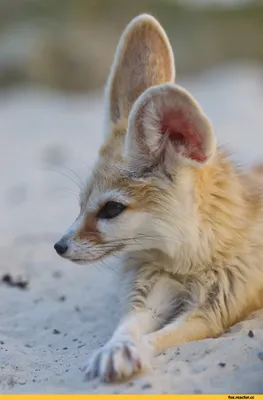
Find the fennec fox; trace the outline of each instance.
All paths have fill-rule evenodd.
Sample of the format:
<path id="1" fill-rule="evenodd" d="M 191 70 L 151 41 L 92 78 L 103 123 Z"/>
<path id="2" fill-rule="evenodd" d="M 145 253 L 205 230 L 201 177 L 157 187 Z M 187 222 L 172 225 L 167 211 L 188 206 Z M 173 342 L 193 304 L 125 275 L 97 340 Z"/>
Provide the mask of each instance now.
<path id="1" fill-rule="evenodd" d="M 120 40 L 106 88 L 106 135 L 92 177 L 80 196 L 80 213 L 76 220 L 54 248 L 60 255 L 79 264 L 86 264 L 120 253 L 123 258 L 123 285 L 125 296 L 126 313 L 109 342 L 95 353 L 84 368 L 88 378 L 98 377 L 105 381 L 115 381 L 129 377 L 143 368 L 151 365 L 152 357 L 169 348 L 191 341 L 218 336 L 227 328 L 243 318 L 250 312 L 261 307 L 263 302 L 263 199 L 258 172 L 245 174 L 237 170 L 224 151 L 216 146 L 212 125 L 200 106 L 188 92 L 174 83 L 175 75 L 174 57 L 167 36 L 158 22 L 150 15 L 140 15 L 127 26 Z"/>

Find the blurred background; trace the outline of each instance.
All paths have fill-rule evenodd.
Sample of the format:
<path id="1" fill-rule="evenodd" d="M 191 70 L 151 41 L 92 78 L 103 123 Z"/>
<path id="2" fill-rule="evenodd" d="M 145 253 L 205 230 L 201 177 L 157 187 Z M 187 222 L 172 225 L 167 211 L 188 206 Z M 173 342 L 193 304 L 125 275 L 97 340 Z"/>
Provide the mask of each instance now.
<path id="1" fill-rule="evenodd" d="M 156 16 L 166 29 L 176 53 L 177 70 L 180 75 L 197 73 L 230 60 L 242 61 L 246 60 L 263 61 L 263 10 L 262 1 L 243 0 L 93 0 L 0 0 L 0 87 L 7 88 L 18 85 L 35 84 L 69 93 L 79 93 L 101 88 L 105 82 L 119 36 L 131 18 L 142 12 L 148 12 Z"/>

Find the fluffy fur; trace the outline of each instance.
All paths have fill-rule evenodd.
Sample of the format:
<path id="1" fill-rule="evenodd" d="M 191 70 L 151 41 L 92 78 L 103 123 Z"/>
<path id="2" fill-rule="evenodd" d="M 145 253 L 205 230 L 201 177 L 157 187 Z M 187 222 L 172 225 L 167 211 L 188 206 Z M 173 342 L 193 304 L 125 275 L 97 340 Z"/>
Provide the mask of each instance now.
<path id="1" fill-rule="evenodd" d="M 62 239 L 68 247 L 64 257 L 79 263 L 91 263 L 110 255 L 121 253 L 123 257 L 123 281 L 125 314 L 109 342 L 95 353 L 85 367 L 85 372 L 89 378 L 99 377 L 105 381 L 114 381 L 126 378 L 150 365 L 153 356 L 171 347 L 187 342 L 220 335 L 225 329 L 242 319 L 251 311 L 261 307 L 263 302 L 263 230 L 262 165 L 247 173 L 238 171 L 225 152 L 216 146 L 212 125 L 200 107 L 191 95 L 174 83 L 175 72 L 173 55 L 167 36 L 157 21 L 151 16 L 143 15 L 134 19 L 127 27 L 119 43 L 106 89 L 106 123 L 105 142 L 101 149 L 92 177 L 80 197 L 80 212 L 78 218 Z M 98 219 L 98 212 L 106 202 L 112 200 L 126 205 L 124 212 L 112 219 Z"/>

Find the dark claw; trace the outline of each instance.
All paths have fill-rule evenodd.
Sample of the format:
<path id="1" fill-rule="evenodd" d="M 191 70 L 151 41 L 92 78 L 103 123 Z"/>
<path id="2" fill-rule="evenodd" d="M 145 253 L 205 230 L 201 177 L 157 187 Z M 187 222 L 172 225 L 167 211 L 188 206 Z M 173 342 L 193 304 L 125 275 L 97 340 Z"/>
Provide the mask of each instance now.
<path id="1" fill-rule="evenodd" d="M 116 373 L 114 369 L 113 359 L 112 354 L 112 352 L 111 352 L 106 369 L 107 372 L 104 378 L 105 381 L 108 382 L 112 381 L 113 380 Z"/>
<path id="2" fill-rule="evenodd" d="M 98 353 L 100 354 L 96 354 L 98 355 L 96 356 L 94 364 L 95 364 L 94 367 L 94 377 L 100 376 L 99 375 L 99 368 L 101 357 L 101 353 Z"/>
<path id="3" fill-rule="evenodd" d="M 142 367 L 141 362 L 138 358 L 136 361 L 136 366 L 138 370 L 141 370 Z"/>
<path id="4" fill-rule="evenodd" d="M 129 348 L 127 347 L 129 346 L 124 346 L 124 351 L 125 355 L 130 362 L 132 359 L 132 355 Z"/>

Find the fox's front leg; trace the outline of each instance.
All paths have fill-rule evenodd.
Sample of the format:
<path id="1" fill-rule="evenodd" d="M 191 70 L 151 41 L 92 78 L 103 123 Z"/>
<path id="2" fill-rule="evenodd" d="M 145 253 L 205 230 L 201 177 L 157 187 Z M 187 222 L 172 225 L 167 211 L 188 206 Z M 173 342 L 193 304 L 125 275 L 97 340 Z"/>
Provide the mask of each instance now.
<path id="1" fill-rule="evenodd" d="M 177 319 L 164 327 L 158 331 L 147 334 L 145 338 L 149 346 L 150 344 L 154 350 L 154 354 L 157 355 L 173 347 L 189 342 L 202 340 L 208 338 L 212 338 L 216 337 L 222 332 L 223 328 L 219 329 L 213 325 L 214 316 L 212 312 L 210 316 L 208 316 L 199 309 L 183 314 Z"/>
<path id="2" fill-rule="evenodd" d="M 91 379 L 98 377 L 105 382 L 116 381 L 127 378 L 143 369 L 147 368 L 150 364 L 151 358 L 153 355 L 153 348 L 147 344 L 147 341 L 144 342 L 143 335 L 156 327 L 151 317 L 150 312 L 146 310 L 135 311 L 125 316 L 118 326 L 113 335 L 106 345 L 95 353 L 84 368 L 87 378 Z"/>
<path id="3" fill-rule="evenodd" d="M 97 377 L 104 381 L 115 381 L 129 377 L 135 373 L 147 367 L 153 354 L 153 348 L 144 341 L 144 335 L 154 331 L 159 327 L 158 319 L 154 318 L 153 308 L 149 306 L 148 299 L 159 278 L 159 273 L 151 273 L 149 278 L 147 272 L 135 274 L 131 277 L 128 310 L 129 310 L 119 323 L 113 335 L 106 345 L 95 353 L 88 362 L 84 369 L 87 378 L 91 379 Z"/>
<path id="4" fill-rule="evenodd" d="M 141 270 L 133 280 L 130 301 L 130 312 L 122 319 L 112 337 L 104 347 L 95 353 L 86 366 L 85 371 L 88 378 L 100 377 L 102 381 L 115 381 L 130 377 L 135 373 L 150 366 L 152 357 L 154 356 L 154 346 L 146 339 L 146 335 L 163 327 L 166 322 L 175 314 L 182 305 L 182 289 L 179 283 L 163 274 L 158 271 L 154 272 L 152 265 L 151 269 Z"/>

